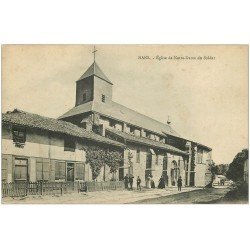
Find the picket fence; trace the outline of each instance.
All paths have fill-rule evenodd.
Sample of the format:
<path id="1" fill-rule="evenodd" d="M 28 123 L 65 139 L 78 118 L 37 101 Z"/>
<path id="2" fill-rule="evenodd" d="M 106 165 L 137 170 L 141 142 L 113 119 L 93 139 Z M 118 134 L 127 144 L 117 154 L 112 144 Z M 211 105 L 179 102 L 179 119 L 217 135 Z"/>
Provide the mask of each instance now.
<path id="1" fill-rule="evenodd" d="M 88 192 L 100 191 L 111 190 L 124 190 L 124 183 L 121 181 L 116 181 L 96 182 L 91 182 L 32 182 L 6 183 L 2 183 L 2 197 L 21 197 L 31 195 L 60 195 L 72 193 Z"/>

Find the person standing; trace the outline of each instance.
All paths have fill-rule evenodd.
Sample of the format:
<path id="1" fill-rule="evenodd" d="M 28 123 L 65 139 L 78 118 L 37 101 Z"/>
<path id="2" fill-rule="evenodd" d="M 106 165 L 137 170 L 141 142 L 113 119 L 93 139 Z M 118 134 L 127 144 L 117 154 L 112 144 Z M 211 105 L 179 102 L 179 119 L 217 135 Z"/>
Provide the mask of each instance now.
<path id="1" fill-rule="evenodd" d="M 153 179 L 153 176 L 151 176 L 151 180 L 150 183 L 152 189 L 156 188 L 155 187 L 155 183 Z"/>
<path id="2" fill-rule="evenodd" d="M 134 176 L 131 174 L 129 177 L 130 189 L 133 190 L 133 180 Z"/>
<path id="3" fill-rule="evenodd" d="M 146 178 L 146 188 L 150 188 L 151 186 L 151 175 L 148 175 Z"/>
<path id="4" fill-rule="evenodd" d="M 158 188 L 160 189 L 164 189 L 165 187 L 165 182 L 163 176 L 161 176 L 161 179 L 160 177 Z"/>
<path id="5" fill-rule="evenodd" d="M 181 191 L 182 183 L 182 179 L 180 175 L 177 181 L 178 189 L 178 191 Z"/>
<path id="6" fill-rule="evenodd" d="M 129 178 L 127 173 L 126 176 L 124 178 L 125 189 L 128 189 Z"/>
<path id="7" fill-rule="evenodd" d="M 141 180 L 139 176 L 137 178 L 137 190 L 140 190 L 141 192 Z"/>

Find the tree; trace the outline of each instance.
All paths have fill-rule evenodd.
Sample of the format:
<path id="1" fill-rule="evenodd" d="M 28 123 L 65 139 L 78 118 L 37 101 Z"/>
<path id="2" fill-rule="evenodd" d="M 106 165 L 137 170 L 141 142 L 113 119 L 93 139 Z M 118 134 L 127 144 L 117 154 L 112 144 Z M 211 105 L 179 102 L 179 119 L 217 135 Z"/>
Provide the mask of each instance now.
<path id="1" fill-rule="evenodd" d="M 234 181 L 241 181 L 243 180 L 244 170 L 244 163 L 247 158 L 248 160 L 248 149 L 244 149 L 236 155 L 233 160 L 231 164 L 230 162 L 229 168 L 226 175 L 227 177 L 228 178 Z"/>
<path id="2" fill-rule="evenodd" d="M 222 175 L 226 175 L 227 172 L 229 168 L 229 165 L 227 164 L 220 164 L 218 165 L 217 166 L 217 174 Z"/>
<path id="3" fill-rule="evenodd" d="M 209 165 L 212 177 L 212 183 L 215 178 L 215 175 L 219 174 L 218 173 L 218 165 L 217 167 L 213 161 L 210 163 L 209 164 Z"/>
<path id="4" fill-rule="evenodd" d="M 106 148 L 102 148 L 98 146 L 89 146 L 85 148 L 86 154 L 86 163 L 90 165 L 92 172 L 92 179 L 95 180 L 99 175 L 101 171 L 101 168 L 106 166 L 104 165 L 106 165 L 110 167 L 110 173 L 115 173 L 118 169 L 123 159 L 122 153 L 118 151 L 112 149 Z"/>

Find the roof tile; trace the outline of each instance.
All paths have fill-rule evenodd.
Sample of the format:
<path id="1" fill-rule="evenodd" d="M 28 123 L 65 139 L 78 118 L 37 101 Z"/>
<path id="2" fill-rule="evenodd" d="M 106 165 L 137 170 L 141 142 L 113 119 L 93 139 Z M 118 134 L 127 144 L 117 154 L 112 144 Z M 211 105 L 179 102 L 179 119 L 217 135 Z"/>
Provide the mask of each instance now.
<path id="1" fill-rule="evenodd" d="M 116 146 L 121 147 L 126 147 L 123 144 L 109 139 L 100 135 L 93 133 L 95 132 L 88 131 L 73 124 L 68 122 L 59 120 L 38 115 L 15 109 L 14 111 L 2 114 L 2 122 L 7 123 L 40 129 L 72 136 L 80 138 L 84 138 L 95 141 Z"/>

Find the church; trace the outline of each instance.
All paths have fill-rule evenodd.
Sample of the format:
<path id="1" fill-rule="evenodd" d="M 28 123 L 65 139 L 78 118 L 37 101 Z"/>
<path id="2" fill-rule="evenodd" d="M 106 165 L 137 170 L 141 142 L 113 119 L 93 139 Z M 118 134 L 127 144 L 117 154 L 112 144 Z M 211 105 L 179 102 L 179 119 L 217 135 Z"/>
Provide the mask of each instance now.
<path id="1" fill-rule="evenodd" d="M 95 181 L 123 180 L 126 175 L 133 175 L 135 179 L 139 176 L 142 181 L 142 186 L 146 186 L 148 178 L 153 179 L 157 186 L 161 176 L 164 180 L 167 187 L 177 186 L 177 181 L 180 175 L 183 181 L 183 186 L 207 186 L 211 181 L 210 164 L 212 160 L 212 149 L 199 143 L 184 138 L 173 129 L 170 120 L 165 124 L 126 107 L 112 100 L 112 90 L 113 84 L 100 68 L 94 59 L 93 63 L 76 82 L 75 106 L 57 119 L 43 117 L 23 111 L 17 110 L 3 114 L 2 121 L 2 181 L 12 182 L 18 180 L 35 181 L 39 180 L 56 181 L 93 181 L 93 174 L 91 168 L 86 162 L 86 147 L 93 145 L 119 150 L 122 154 L 123 160 L 116 172 L 112 174 L 108 168 L 102 167 Z M 72 145 L 72 138 L 75 139 Z"/>
<path id="2" fill-rule="evenodd" d="M 112 100 L 112 88 L 113 84 L 94 60 L 94 62 L 76 82 L 76 95 L 75 106 L 57 119 L 72 123 L 89 131 L 92 131 L 102 136 L 127 145 L 123 155 L 124 163 L 118 170 L 117 179 L 122 181 L 126 174 L 141 177 L 143 185 L 146 185 L 146 181 L 149 176 L 157 183 L 162 176 L 165 180 L 167 186 L 176 186 L 178 177 L 181 176 L 186 186 L 206 186 L 211 180 L 211 174 L 209 164 L 212 159 L 211 152 L 211 148 L 196 142 L 191 141 L 181 137 L 171 126 L 170 121 L 165 124 L 130 109 Z"/>

